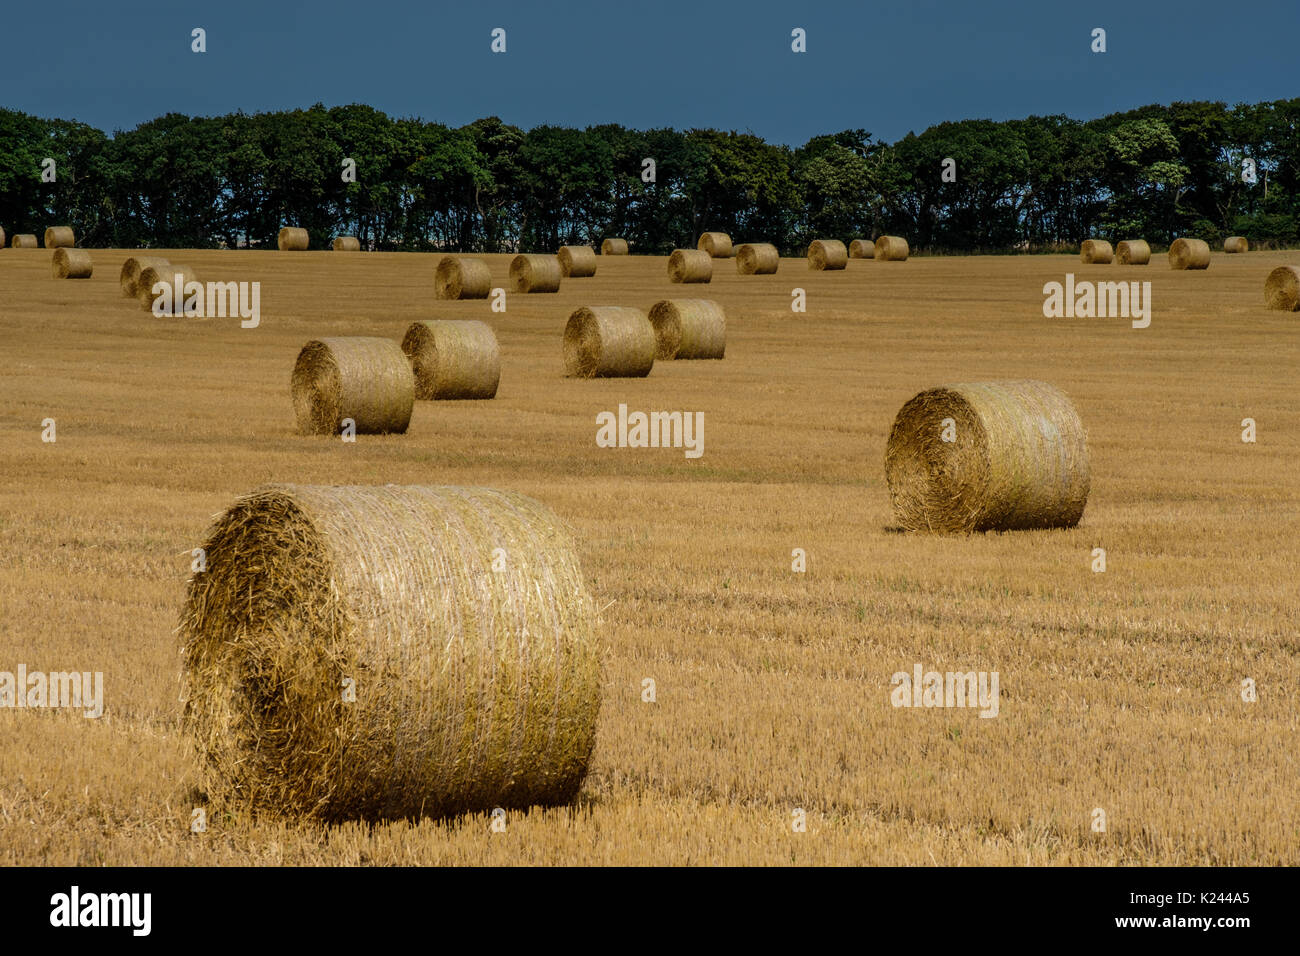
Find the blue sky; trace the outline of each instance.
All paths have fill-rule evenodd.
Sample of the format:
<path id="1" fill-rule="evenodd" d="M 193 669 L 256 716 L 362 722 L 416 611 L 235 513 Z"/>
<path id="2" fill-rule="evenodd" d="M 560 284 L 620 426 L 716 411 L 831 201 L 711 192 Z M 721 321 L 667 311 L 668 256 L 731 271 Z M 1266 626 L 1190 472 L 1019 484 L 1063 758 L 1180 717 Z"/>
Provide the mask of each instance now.
<path id="1" fill-rule="evenodd" d="M 751 131 L 771 141 L 798 145 L 813 135 L 860 127 L 889 140 L 946 120 L 1062 113 L 1083 119 L 1150 103 L 1197 99 L 1251 102 L 1300 96 L 1300 60 L 1295 53 L 1300 1 L 1085 4 L 1055 0 L 788 2 L 564 2 L 391 2 L 387 0 L 116 0 L 2 0 L 0 47 L 5 67 L 0 106 L 41 115 L 82 120 L 112 133 L 170 111 L 207 115 L 362 102 L 390 113 L 458 125 L 492 114 L 521 126 L 617 123 L 633 127 L 710 127 Z M 1089 49 L 1093 27 L 1106 29 L 1108 52 L 1094 55 Z M 507 53 L 492 54 L 490 32 L 495 26 L 507 30 Z M 191 28 L 206 28 L 208 53 L 191 53 Z M 791 53 L 791 29 L 807 30 L 807 54 Z"/>

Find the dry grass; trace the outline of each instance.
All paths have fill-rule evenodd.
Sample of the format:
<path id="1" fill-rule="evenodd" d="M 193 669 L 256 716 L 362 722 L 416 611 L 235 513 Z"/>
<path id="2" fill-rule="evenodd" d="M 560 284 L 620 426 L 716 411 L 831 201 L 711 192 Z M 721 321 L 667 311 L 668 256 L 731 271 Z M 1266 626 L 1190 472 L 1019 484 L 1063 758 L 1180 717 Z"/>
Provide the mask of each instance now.
<path id="1" fill-rule="evenodd" d="M 1116 261 L 1122 265 L 1142 265 L 1149 264 L 1151 256 L 1151 251 L 1148 243 L 1144 240 L 1126 240 L 1118 243 L 1115 252 Z"/>

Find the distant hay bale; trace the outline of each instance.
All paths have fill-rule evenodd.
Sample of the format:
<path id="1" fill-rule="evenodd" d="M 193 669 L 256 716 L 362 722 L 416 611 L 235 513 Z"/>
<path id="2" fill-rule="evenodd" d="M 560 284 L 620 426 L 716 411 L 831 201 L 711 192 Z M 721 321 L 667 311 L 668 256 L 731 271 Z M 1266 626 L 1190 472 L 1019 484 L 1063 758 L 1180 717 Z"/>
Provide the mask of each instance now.
<path id="1" fill-rule="evenodd" d="M 1234 254 L 1247 252 L 1249 247 L 1246 237 L 1235 236 L 1225 238 L 1223 248 L 1225 253 Z"/>
<path id="2" fill-rule="evenodd" d="M 1199 239 L 1178 238 L 1174 241 L 1169 250 L 1168 257 L 1172 270 L 1202 270 L 1208 268 L 1210 261 L 1210 250 L 1207 242 Z"/>
<path id="3" fill-rule="evenodd" d="M 1265 296 L 1268 308 L 1292 312 L 1300 310 L 1300 267 L 1287 265 L 1277 267 L 1270 272 L 1265 284 Z"/>
<path id="4" fill-rule="evenodd" d="M 807 255 L 810 269 L 819 271 L 836 270 L 846 269 L 848 258 L 848 252 L 844 242 L 837 240 L 819 240 L 812 241 L 808 248 Z"/>
<path id="5" fill-rule="evenodd" d="M 706 252 L 701 250 L 677 249 L 669 257 L 667 267 L 670 281 L 676 283 L 710 283 L 712 275 L 712 257 Z"/>
<path id="6" fill-rule="evenodd" d="M 444 300 L 476 299 L 489 297 L 491 287 L 491 274 L 487 263 L 483 259 L 461 257 L 446 255 L 440 260 L 435 273 L 435 291 L 437 299 Z"/>
<path id="7" fill-rule="evenodd" d="M 285 226 L 278 231 L 277 246 L 280 251 L 306 251 L 309 247 L 309 234 L 305 228 Z"/>
<path id="8" fill-rule="evenodd" d="M 67 248 L 75 246 L 75 235 L 73 229 L 69 226 L 54 226 L 46 229 L 44 236 L 44 244 L 46 249 Z"/>
<path id="9" fill-rule="evenodd" d="M 597 620 L 569 531 L 547 507 L 518 493 L 484 488 L 268 485 L 238 499 L 211 527 L 203 544 L 207 568 L 190 579 L 179 630 L 183 649 L 183 732 L 198 758 L 198 784 L 214 806 L 258 816 L 328 821 L 440 818 L 462 813 L 568 804 L 584 781 L 595 739 L 601 687 Z"/>
<path id="10" fill-rule="evenodd" d="M 649 318 L 655 334 L 657 344 L 656 359 L 723 359 L 725 351 L 726 329 L 725 311 L 716 301 L 702 299 L 661 300 L 650 308 Z"/>
<path id="11" fill-rule="evenodd" d="M 1109 264 L 1113 262 L 1114 252 L 1110 242 L 1104 240 L 1088 239 L 1081 244 L 1080 258 L 1082 263 L 1089 264 Z"/>
<path id="12" fill-rule="evenodd" d="M 120 287 L 124 296 L 132 298 L 138 298 L 138 284 L 142 270 L 147 267 L 164 267 L 170 264 L 166 257 L 148 256 L 133 256 L 127 258 L 122 267 L 120 274 Z"/>
<path id="13" fill-rule="evenodd" d="M 11 240 L 11 248 L 21 248 L 34 249 L 39 247 L 39 243 L 36 235 L 32 234 L 15 234 Z"/>
<path id="14" fill-rule="evenodd" d="M 629 255 L 629 244 L 627 240 L 622 238 L 604 238 L 601 244 L 601 255 Z"/>
<path id="15" fill-rule="evenodd" d="M 356 336 L 325 338 L 308 342 L 299 353 L 291 378 L 291 393 L 299 431 L 303 434 L 337 434 L 343 430 L 343 419 L 353 419 L 357 434 L 404 433 L 408 427 L 414 403 L 414 377 L 411 365 L 398 342 L 387 338 Z"/>
<path id="16" fill-rule="evenodd" d="M 136 282 L 136 296 L 143 309 L 151 311 L 162 292 L 154 293 L 155 286 L 159 283 L 164 283 L 171 290 L 172 310 L 162 309 L 163 314 L 183 314 L 186 296 L 184 287 L 191 282 L 198 282 L 197 276 L 191 268 L 182 264 L 165 263 L 160 265 L 150 265 L 142 267 Z"/>
<path id="17" fill-rule="evenodd" d="M 1068 397 L 1051 385 L 1038 381 L 1004 381 L 950 385 L 921 392 L 904 405 L 896 417 L 888 440 L 885 469 L 896 520 L 906 530 L 945 533 L 1075 526 L 1085 509 L 1090 483 L 1085 429 Z"/>
<path id="18" fill-rule="evenodd" d="M 557 256 L 562 276 L 567 277 L 590 277 L 595 275 L 598 261 L 597 255 L 591 246 L 566 246 L 559 248 Z"/>
<path id="19" fill-rule="evenodd" d="M 1143 240 L 1126 240 L 1119 243 L 1116 248 L 1115 254 L 1117 263 L 1125 265 L 1141 265 L 1150 263 L 1151 251 L 1148 243 Z"/>
<path id="20" fill-rule="evenodd" d="M 779 267 L 780 253 L 774 245 L 766 243 L 744 243 L 736 248 L 735 255 L 738 275 L 764 275 L 776 273 Z"/>
<path id="21" fill-rule="evenodd" d="M 410 361 L 414 375 L 415 397 L 419 400 L 467 399 L 492 399 L 497 391 L 500 374 L 500 353 L 498 341 L 492 328 L 484 322 L 475 320 L 421 320 L 411 325 L 400 346 Z"/>
<path id="22" fill-rule="evenodd" d="M 889 261 L 906 261 L 911 253 L 906 238 L 893 236 L 880 236 L 875 243 L 875 259 Z"/>
<path id="23" fill-rule="evenodd" d="M 6 235 L 4 229 L 0 227 L 0 248 L 3 248 L 5 245 Z"/>
<path id="24" fill-rule="evenodd" d="M 657 350 L 657 342 L 654 329 L 645 313 L 635 308 L 605 306 L 580 308 L 572 313 L 565 328 L 563 346 L 566 374 L 570 377 L 644 377 L 652 370 Z"/>
<path id="25" fill-rule="evenodd" d="M 720 232 L 703 232 L 697 242 L 697 249 L 704 252 L 711 258 L 730 258 L 733 253 L 731 237 L 727 234 Z"/>
<path id="26" fill-rule="evenodd" d="M 509 274 L 512 290 L 521 293 L 557 293 L 561 285 L 562 271 L 557 257 L 550 255 L 527 255 L 521 254 L 514 257 L 510 265 Z"/>
<path id="27" fill-rule="evenodd" d="M 849 245 L 849 257 L 854 259 L 865 258 L 874 258 L 875 252 L 875 242 L 871 240 L 858 238 L 853 240 Z"/>
<path id="28" fill-rule="evenodd" d="M 353 252 L 359 252 L 361 248 L 360 243 L 358 238 L 353 236 L 337 236 L 332 243 L 332 251 Z"/>
<path id="29" fill-rule="evenodd" d="M 52 259 L 52 271 L 54 279 L 85 279 L 92 277 L 93 267 L 90 252 L 83 249 L 60 247 L 55 250 Z"/>

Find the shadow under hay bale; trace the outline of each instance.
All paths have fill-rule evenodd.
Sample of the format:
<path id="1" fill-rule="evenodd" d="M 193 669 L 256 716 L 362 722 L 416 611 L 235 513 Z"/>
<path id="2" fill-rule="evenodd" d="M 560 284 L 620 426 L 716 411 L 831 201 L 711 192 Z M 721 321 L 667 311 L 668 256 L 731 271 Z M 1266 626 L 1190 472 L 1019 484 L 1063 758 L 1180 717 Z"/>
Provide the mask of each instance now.
<path id="1" fill-rule="evenodd" d="M 656 358 L 665 360 L 722 359 L 725 353 L 726 329 L 725 312 L 716 301 L 701 299 L 659 300 L 649 311 L 649 319 L 654 330 L 657 344 Z"/>
<path id="2" fill-rule="evenodd" d="M 280 229 L 277 238 L 277 248 L 281 251 L 306 251 L 309 247 L 309 234 L 305 228 L 285 226 Z"/>
<path id="3" fill-rule="evenodd" d="M 492 328 L 480 320 L 423 320 L 412 324 L 404 336 L 401 347 L 412 365 L 416 400 L 477 399 L 492 399 L 497 392 L 500 375 L 500 353 L 498 341 Z"/>
<path id="4" fill-rule="evenodd" d="M 491 274 L 487 263 L 482 259 L 451 256 L 441 257 L 435 273 L 435 293 L 437 299 L 444 300 L 476 299 L 488 297 L 491 289 Z"/>
<path id="5" fill-rule="evenodd" d="M 1287 265 L 1274 268 L 1265 281 L 1265 299 L 1269 309 L 1292 312 L 1300 310 L 1300 267 Z"/>
<path id="6" fill-rule="evenodd" d="M 1143 240 L 1126 240 L 1119 243 L 1115 250 L 1116 261 L 1123 265 L 1143 265 L 1150 263 L 1151 251 L 1148 243 Z"/>
<path id="7" fill-rule="evenodd" d="M 60 247 L 55 250 L 52 259 L 52 274 L 55 279 L 87 279 L 91 277 L 93 272 L 93 265 L 90 252 L 83 249 Z"/>
<path id="8" fill-rule="evenodd" d="M 712 276 L 712 257 L 706 252 L 699 250 L 677 249 L 670 255 L 667 265 L 668 277 L 672 283 L 710 283 Z"/>
<path id="9" fill-rule="evenodd" d="M 167 263 L 162 265 L 149 265 L 142 268 L 136 281 L 137 299 L 144 310 L 161 314 L 180 315 L 185 313 L 186 295 L 185 288 L 192 282 L 199 282 L 195 273 L 188 265 Z"/>
<path id="10" fill-rule="evenodd" d="M 853 239 L 849 246 L 849 257 L 855 259 L 863 258 L 868 259 L 874 258 L 875 254 L 875 241 L 864 239 Z"/>
<path id="11" fill-rule="evenodd" d="M 704 252 L 711 258 L 730 258 L 733 254 L 731 237 L 727 234 L 720 232 L 703 232 L 697 242 L 697 249 Z"/>
<path id="12" fill-rule="evenodd" d="M 337 236 L 332 243 L 332 251 L 353 252 L 359 252 L 361 248 L 360 243 L 358 238 L 353 236 Z"/>
<path id="13" fill-rule="evenodd" d="M 69 226 L 54 226 L 46 228 L 44 236 L 44 244 L 46 249 L 69 248 L 74 247 L 76 243 L 74 230 Z"/>
<path id="14" fill-rule="evenodd" d="M 357 336 L 324 338 L 307 343 L 299 354 L 291 378 L 291 392 L 299 433 L 333 435 L 343 431 L 343 419 L 353 419 L 356 434 L 404 433 L 408 427 L 414 403 L 414 378 L 410 363 L 398 342 L 386 338 Z"/>
<path id="15" fill-rule="evenodd" d="M 601 255 L 629 255 L 629 244 L 627 240 L 622 238 L 604 238 L 601 244 Z"/>
<path id="16" fill-rule="evenodd" d="M 649 374 L 653 366 L 657 349 L 657 342 L 654 329 L 645 313 L 635 308 L 604 306 L 580 308 L 572 313 L 565 328 L 563 346 L 566 376 L 583 378 L 602 377 L 643 377 Z"/>
<path id="17" fill-rule="evenodd" d="M 820 271 L 841 270 L 846 268 L 848 259 L 848 250 L 844 243 L 838 240 L 819 240 L 812 241 L 807 251 L 807 256 L 810 269 Z"/>
<path id="18" fill-rule="evenodd" d="M 138 298 L 138 285 L 142 271 L 146 268 L 152 267 L 157 268 L 169 266 L 169 261 L 166 257 L 152 256 L 131 256 L 125 260 L 120 273 L 120 285 L 123 296 L 133 298 Z"/>
<path id="19" fill-rule="evenodd" d="M 762 275 L 775 274 L 779 266 L 779 252 L 774 245 L 766 243 L 743 243 L 735 249 L 737 272 L 742 275 Z"/>
<path id="20" fill-rule="evenodd" d="M 882 236 L 876 239 L 874 258 L 885 261 L 906 261 L 911 253 L 907 240 L 901 237 L 891 236 Z"/>
<path id="21" fill-rule="evenodd" d="M 1109 264 L 1113 262 L 1114 252 L 1110 243 L 1104 240 L 1088 239 L 1081 244 L 1080 257 L 1081 262 L 1087 264 Z"/>
<path id="22" fill-rule="evenodd" d="M 1196 239 L 1178 238 L 1171 244 L 1168 255 L 1171 268 L 1175 270 L 1202 270 L 1207 269 L 1210 263 L 1210 250 L 1208 244 L 1203 240 Z"/>
<path id="23" fill-rule="evenodd" d="M 590 246 L 562 246 L 558 251 L 557 256 L 562 276 L 578 278 L 595 276 L 599 258 Z"/>
<path id="24" fill-rule="evenodd" d="M 509 274 L 512 291 L 520 293 L 557 293 L 561 285 L 562 271 L 557 257 L 552 255 L 529 255 L 521 254 L 515 256 L 510 265 Z"/>

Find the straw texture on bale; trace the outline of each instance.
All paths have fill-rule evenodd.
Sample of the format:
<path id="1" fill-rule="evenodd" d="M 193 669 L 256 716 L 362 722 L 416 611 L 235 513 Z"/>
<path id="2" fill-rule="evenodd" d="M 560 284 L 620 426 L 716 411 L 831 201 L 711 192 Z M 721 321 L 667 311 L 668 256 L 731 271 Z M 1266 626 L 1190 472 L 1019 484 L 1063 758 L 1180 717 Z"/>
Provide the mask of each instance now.
<path id="1" fill-rule="evenodd" d="M 355 252 L 359 252 L 361 247 L 358 238 L 353 236 L 337 236 L 332 243 L 332 251 Z"/>
<path id="2" fill-rule="evenodd" d="M 904 405 L 894 421 L 886 450 L 885 471 L 896 519 L 905 530 L 950 533 L 1075 526 L 1085 509 L 1090 483 L 1085 429 L 1069 398 L 1053 386 L 1039 381 L 1001 381 L 951 385 L 923 391 Z"/>
<path id="3" fill-rule="evenodd" d="M 496 395 L 500 374 L 500 349 L 494 330 L 484 322 L 475 320 L 422 320 L 411 325 L 400 346 L 410 361 L 414 375 L 415 397 L 420 400 L 457 399 L 491 399 Z"/>
<path id="4" fill-rule="evenodd" d="M 546 506 L 516 493 L 483 488 L 392 486 L 340 487 L 269 485 L 235 501 L 205 537 L 206 570 L 190 579 L 179 628 L 183 647 L 183 729 L 198 758 L 199 785 L 213 805 L 262 817 L 321 821 L 410 819 L 571 803 L 582 785 L 592 753 L 600 702 L 599 643 L 594 612 L 569 531 Z"/>
<path id="5" fill-rule="evenodd" d="M 488 297 L 491 289 L 491 272 L 485 260 L 474 258 L 463 258 L 447 255 L 440 260 L 436 270 L 435 279 L 436 298 L 443 300 L 475 299 Z"/>
<path id="6" fill-rule="evenodd" d="M 863 239 L 853 239 L 849 245 L 849 257 L 854 259 L 865 258 L 874 258 L 875 254 L 875 244 L 873 240 Z"/>
<path id="7" fill-rule="evenodd" d="M 744 243 L 736 248 L 735 253 L 737 272 L 742 275 L 763 275 L 776 273 L 779 266 L 779 252 L 774 245 L 766 243 Z"/>
<path id="8" fill-rule="evenodd" d="M 589 246 L 561 246 L 557 254 L 562 276 L 567 277 L 590 277 L 595 275 L 598 262 L 598 258 L 593 248 Z"/>
<path id="9" fill-rule="evenodd" d="M 889 261 L 904 261 L 909 257 L 910 249 L 907 240 L 901 237 L 891 236 L 881 236 L 875 242 L 875 259 Z"/>
<path id="10" fill-rule="evenodd" d="M 562 270 L 557 256 L 549 255 L 529 255 L 521 254 L 514 257 L 510 265 L 509 274 L 512 290 L 521 293 L 551 293 L 558 292 L 562 276 Z"/>
<path id="11" fill-rule="evenodd" d="M 6 234 L 3 228 L 0 228 L 0 248 L 3 248 L 5 245 Z"/>
<path id="12" fill-rule="evenodd" d="M 1265 296 L 1268 308 L 1286 311 L 1300 311 L 1300 266 L 1279 266 L 1271 271 L 1265 282 Z"/>
<path id="13" fill-rule="evenodd" d="M 652 370 L 657 350 L 657 342 L 654 329 L 645 313 L 636 308 L 605 306 L 580 308 L 572 313 L 565 328 L 563 346 L 566 375 L 570 377 L 644 377 Z"/>
<path id="14" fill-rule="evenodd" d="M 697 242 L 697 249 L 704 252 L 712 258 L 729 258 L 733 255 L 732 240 L 728 234 L 720 232 L 703 232 Z"/>
<path id="15" fill-rule="evenodd" d="M 629 245 L 627 240 L 622 238 L 604 238 L 601 244 L 601 255 L 629 255 Z"/>
<path id="16" fill-rule="evenodd" d="M 291 377 L 291 393 L 299 431 L 303 434 L 337 434 L 342 431 L 344 418 L 354 419 L 357 434 L 404 433 L 408 427 L 414 403 L 414 378 L 411 365 L 398 342 L 385 338 L 357 336 L 324 338 L 306 343 L 298 357 Z"/>
<path id="17" fill-rule="evenodd" d="M 1143 240 L 1128 240 L 1120 242 L 1117 246 L 1115 254 L 1117 263 L 1125 265 L 1141 265 L 1150 263 L 1151 251 L 1148 243 Z"/>
<path id="18" fill-rule="evenodd" d="M 1169 250 L 1168 257 L 1172 269 L 1179 270 L 1199 270 L 1208 268 L 1210 261 L 1210 250 L 1208 244 L 1204 240 L 1180 238 L 1174 241 Z"/>
<path id="19" fill-rule="evenodd" d="M 60 247 L 55 250 L 52 259 L 52 269 L 53 277 L 57 279 L 83 279 L 92 277 L 93 267 L 90 252 L 82 249 Z"/>
<path id="20" fill-rule="evenodd" d="M 696 299 L 661 300 L 650 308 L 649 317 L 657 342 L 656 359 L 723 359 L 725 354 L 726 326 L 725 313 L 721 305 L 712 300 Z"/>
<path id="21" fill-rule="evenodd" d="M 841 270 L 847 268 L 848 254 L 847 248 L 843 242 L 838 240 L 814 240 L 808 248 L 807 255 L 810 269 L 821 271 L 830 270 Z"/>
<path id="22" fill-rule="evenodd" d="M 37 237 L 33 234 L 15 234 L 11 240 L 11 248 L 39 248 L 39 243 Z"/>
<path id="23" fill-rule="evenodd" d="M 277 246 L 280 251 L 306 251 L 309 247 L 309 234 L 305 228 L 285 226 L 280 229 L 277 238 Z"/>
<path id="24" fill-rule="evenodd" d="M 143 309 L 152 311 L 157 296 L 154 291 L 155 284 L 161 282 L 172 288 L 172 314 L 181 314 L 184 310 L 185 296 L 185 286 L 189 283 L 198 281 L 196 274 L 190 267 L 180 264 L 165 263 L 160 265 L 149 265 L 142 268 L 136 281 L 136 296 Z"/>
<path id="25" fill-rule="evenodd" d="M 75 235 L 73 229 L 68 226 L 54 226 L 46 229 L 44 236 L 44 244 L 47 249 L 65 248 L 75 246 Z"/>
<path id="26" fill-rule="evenodd" d="M 148 267 L 160 267 L 170 264 L 165 257 L 147 256 L 133 256 L 127 258 L 122 267 L 120 274 L 120 286 L 124 296 L 134 298 L 138 297 L 138 284 L 142 270 Z"/>
<path id="27" fill-rule="evenodd" d="M 1247 238 L 1239 236 L 1225 237 L 1223 248 L 1225 253 L 1234 254 L 1247 252 L 1249 248 Z"/>
<path id="28" fill-rule="evenodd" d="M 707 283 L 711 281 L 712 273 L 712 257 L 706 252 L 701 250 L 677 249 L 669 257 L 667 267 L 670 281 L 676 283 Z"/>
<path id="29" fill-rule="evenodd" d="M 1103 240 L 1090 239 L 1083 241 L 1081 246 L 1080 257 L 1082 263 L 1089 264 L 1109 264 L 1113 262 L 1114 252 L 1110 242 Z"/>

